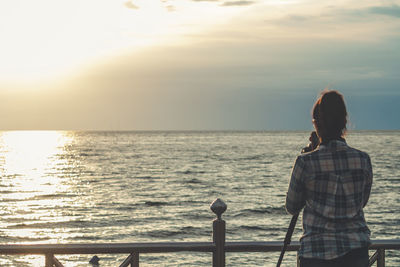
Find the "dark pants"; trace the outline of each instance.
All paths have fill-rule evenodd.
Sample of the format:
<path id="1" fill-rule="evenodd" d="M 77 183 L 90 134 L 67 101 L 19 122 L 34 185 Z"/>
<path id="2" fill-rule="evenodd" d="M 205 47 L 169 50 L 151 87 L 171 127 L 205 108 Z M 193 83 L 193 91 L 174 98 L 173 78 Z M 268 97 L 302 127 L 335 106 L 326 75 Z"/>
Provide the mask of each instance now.
<path id="1" fill-rule="evenodd" d="M 356 249 L 352 250 L 348 253 L 338 258 L 330 260 L 314 259 L 308 258 L 304 258 L 300 257 L 300 267 L 364 267 L 368 266 L 369 260 L 368 252 L 368 248 L 364 248 Z"/>

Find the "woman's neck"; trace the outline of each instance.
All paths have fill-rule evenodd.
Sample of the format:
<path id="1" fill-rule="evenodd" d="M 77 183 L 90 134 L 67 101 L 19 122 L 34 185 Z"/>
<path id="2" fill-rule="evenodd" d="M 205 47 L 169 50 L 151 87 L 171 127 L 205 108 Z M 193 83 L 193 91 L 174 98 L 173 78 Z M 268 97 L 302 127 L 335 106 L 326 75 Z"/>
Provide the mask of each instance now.
<path id="1" fill-rule="evenodd" d="M 345 142 L 345 139 L 343 137 L 339 136 L 335 137 L 329 137 L 321 138 L 321 145 L 325 145 L 329 143 L 330 141 L 335 140 Z"/>

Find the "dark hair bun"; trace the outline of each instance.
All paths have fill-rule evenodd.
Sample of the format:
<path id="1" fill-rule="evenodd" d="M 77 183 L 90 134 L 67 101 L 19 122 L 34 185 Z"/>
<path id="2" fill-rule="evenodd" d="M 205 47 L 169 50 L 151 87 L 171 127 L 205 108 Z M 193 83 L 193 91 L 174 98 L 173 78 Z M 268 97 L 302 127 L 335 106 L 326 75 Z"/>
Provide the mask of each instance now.
<path id="1" fill-rule="evenodd" d="M 319 130 L 322 139 L 332 139 L 337 138 L 343 136 L 346 130 L 347 118 L 347 112 L 343 96 L 339 92 L 335 91 L 324 91 L 314 106 L 313 116 L 317 123 Z"/>

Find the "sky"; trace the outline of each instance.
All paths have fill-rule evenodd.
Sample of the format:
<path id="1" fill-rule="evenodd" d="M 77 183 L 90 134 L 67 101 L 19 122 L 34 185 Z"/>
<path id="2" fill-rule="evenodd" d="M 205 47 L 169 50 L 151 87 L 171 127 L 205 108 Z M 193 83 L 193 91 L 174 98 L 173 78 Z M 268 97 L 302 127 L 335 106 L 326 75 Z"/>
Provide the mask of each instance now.
<path id="1" fill-rule="evenodd" d="M 311 108 L 320 93 L 326 88 L 338 90 L 344 95 L 349 114 L 349 130 L 400 129 L 400 1 L 344 0 L 327 1 L 313 0 L 126 0 L 0 0 L 0 130 L 312 130 Z"/>

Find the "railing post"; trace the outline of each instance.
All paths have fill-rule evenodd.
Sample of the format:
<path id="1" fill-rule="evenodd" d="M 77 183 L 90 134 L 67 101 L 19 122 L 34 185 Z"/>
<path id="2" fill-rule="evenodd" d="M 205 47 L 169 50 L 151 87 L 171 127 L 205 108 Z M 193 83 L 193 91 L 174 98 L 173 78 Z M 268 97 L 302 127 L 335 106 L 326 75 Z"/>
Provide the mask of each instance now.
<path id="1" fill-rule="evenodd" d="M 225 221 L 221 219 L 222 214 L 227 210 L 227 206 L 222 200 L 218 198 L 212 203 L 210 207 L 213 212 L 218 216 L 213 222 L 213 241 L 215 245 L 215 250 L 213 253 L 213 267 L 225 267 L 225 234 L 226 226 Z"/>
<path id="2" fill-rule="evenodd" d="M 384 249 L 381 248 L 377 250 L 377 267 L 385 267 L 385 249 Z"/>
<path id="3" fill-rule="evenodd" d="M 131 267 L 139 267 L 139 252 L 134 252 L 133 255 L 133 257 L 131 261 Z"/>
<path id="4" fill-rule="evenodd" d="M 45 254 L 45 267 L 53 267 L 54 263 L 53 260 L 53 256 L 54 258 L 53 254 Z"/>

